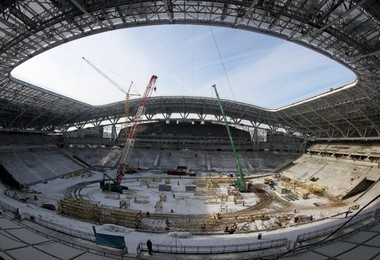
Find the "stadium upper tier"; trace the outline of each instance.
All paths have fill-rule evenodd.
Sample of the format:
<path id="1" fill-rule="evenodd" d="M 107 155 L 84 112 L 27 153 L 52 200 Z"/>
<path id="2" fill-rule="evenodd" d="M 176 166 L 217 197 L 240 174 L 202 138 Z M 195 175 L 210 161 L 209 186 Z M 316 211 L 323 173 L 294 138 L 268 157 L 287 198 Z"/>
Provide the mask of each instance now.
<path id="1" fill-rule="evenodd" d="M 23 1 L 3 1 L 0 5 L 0 128 L 12 129 L 51 130 L 65 130 L 72 126 L 82 126 L 88 123 L 98 124 L 103 120 L 109 120 L 112 124 L 124 115 L 123 102 L 100 106 L 92 106 L 14 79 L 9 75 L 13 68 L 36 55 L 66 42 L 98 33 L 123 28 L 146 25 L 171 24 L 198 24 L 228 27 L 267 34 L 299 44 L 319 52 L 351 69 L 358 76 L 357 81 L 348 86 L 338 88 L 301 102 L 273 110 L 269 110 L 248 104 L 224 100 L 225 113 L 234 123 L 239 124 L 243 120 L 255 127 L 265 124 L 272 130 L 284 129 L 289 133 L 299 133 L 305 136 L 327 139 L 375 139 L 380 137 L 380 41 L 380 4 L 377 0 L 349 1 L 302 0 L 292 1 L 264 1 L 260 0 L 244 1 L 124 1 L 120 0 L 110 1 L 101 0 L 97 1 L 50 0 L 42 1 Z M 220 113 L 216 99 L 197 97 L 153 97 L 145 114 L 148 120 L 158 113 L 170 119 L 176 114 L 185 118 L 190 114 L 196 114 L 200 120 L 207 120 L 207 115 L 212 115 L 221 120 Z M 136 106 L 137 101 L 133 100 L 129 105 Z"/>

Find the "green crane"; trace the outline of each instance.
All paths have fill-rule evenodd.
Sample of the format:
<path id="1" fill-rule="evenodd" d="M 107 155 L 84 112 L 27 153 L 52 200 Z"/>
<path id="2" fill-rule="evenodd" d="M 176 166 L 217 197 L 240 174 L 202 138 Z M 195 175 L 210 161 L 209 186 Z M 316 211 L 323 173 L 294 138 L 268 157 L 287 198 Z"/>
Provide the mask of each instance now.
<path id="1" fill-rule="evenodd" d="M 220 108 L 224 121 L 233 151 L 237 172 L 237 179 L 234 184 L 235 187 L 241 191 L 247 191 L 246 186 L 246 184 L 242 170 L 233 140 L 232 136 L 230 131 L 229 124 L 226 118 L 223 107 L 220 100 L 219 95 L 216 88 L 215 84 L 211 86 L 214 88 Z"/>

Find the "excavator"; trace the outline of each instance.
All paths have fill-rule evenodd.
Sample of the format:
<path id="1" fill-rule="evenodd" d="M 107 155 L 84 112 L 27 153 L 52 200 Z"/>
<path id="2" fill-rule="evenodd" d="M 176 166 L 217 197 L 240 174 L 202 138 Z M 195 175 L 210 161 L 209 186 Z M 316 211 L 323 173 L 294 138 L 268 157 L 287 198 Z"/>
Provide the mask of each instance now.
<path id="1" fill-rule="evenodd" d="M 251 192 L 252 190 L 252 183 L 248 182 L 246 182 L 244 172 L 243 174 L 241 166 L 239 160 L 239 159 L 234 143 L 231 133 L 228 121 L 227 120 L 220 98 L 215 84 L 211 86 L 214 88 L 214 89 L 218 102 L 224 122 L 230 141 L 234 157 L 237 173 L 237 178 L 234 183 L 234 187 L 241 192 Z"/>

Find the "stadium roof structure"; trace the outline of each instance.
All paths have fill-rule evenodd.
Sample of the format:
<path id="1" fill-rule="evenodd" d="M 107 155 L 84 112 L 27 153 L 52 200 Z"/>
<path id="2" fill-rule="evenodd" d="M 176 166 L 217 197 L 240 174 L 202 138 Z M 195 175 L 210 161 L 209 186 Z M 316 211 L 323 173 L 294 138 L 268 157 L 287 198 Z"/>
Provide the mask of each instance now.
<path id="1" fill-rule="evenodd" d="M 176 0 L 149 1 L 103 0 L 45 0 L 41 1 L 19 0 L 2 0 L 0 7 L 0 129 L 35 130 L 50 131 L 54 129 L 66 130 L 74 126 L 81 127 L 89 123 L 96 125 L 105 120 L 115 123 L 123 116 L 124 102 L 100 106 L 92 106 L 12 78 L 11 73 L 13 68 L 32 57 L 52 48 L 78 38 L 112 30 L 140 26 L 164 24 L 198 24 L 228 27 L 266 34 L 284 39 L 309 48 L 325 55 L 351 69 L 357 76 L 357 80 L 353 84 L 335 89 L 306 100 L 273 110 L 269 110 L 248 104 L 224 100 L 225 113 L 236 124 L 246 119 L 254 128 L 266 123 L 272 130 L 284 129 L 288 132 L 319 139 L 358 139 L 363 140 L 380 139 L 380 3 L 376 0 L 349 1 L 345 0 L 272 0 L 198 1 Z M 199 97 L 154 97 L 151 101 L 146 112 L 146 119 L 160 113 L 169 119 L 174 113 L 186 118 L 191 112 L 204 120 L 208 114 L 221 118 L 216 99 Z M 136 106 L 137 101 L 132 99 L 131 106 Z"/>

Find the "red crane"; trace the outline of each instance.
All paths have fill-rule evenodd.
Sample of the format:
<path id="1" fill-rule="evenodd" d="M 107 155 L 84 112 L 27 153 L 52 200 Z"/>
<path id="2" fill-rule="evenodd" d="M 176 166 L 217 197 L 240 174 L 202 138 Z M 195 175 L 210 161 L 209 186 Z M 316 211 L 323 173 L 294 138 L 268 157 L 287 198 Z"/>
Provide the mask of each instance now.
<path id="1" fill-rule="evenodd" d="M 141 99 L 140 99 L 138 108 L 136 113 L 132 121 L 132 126 L 128 134 L 125 146 L 122 152 L 120 159 L 120 165 L 117 171 L 116 182 L 120 184 L 127 168 L 132 152 L 138 132 L 139 127 L 141 122 L 141 117 L 145 112 L 147 103 L 149 98 L 155 89 L 156 91 L 155 84 L 157 77 L 156 75 L 152 75 L 150 80 Z"/>

